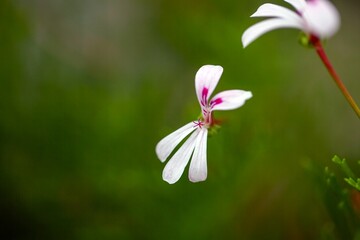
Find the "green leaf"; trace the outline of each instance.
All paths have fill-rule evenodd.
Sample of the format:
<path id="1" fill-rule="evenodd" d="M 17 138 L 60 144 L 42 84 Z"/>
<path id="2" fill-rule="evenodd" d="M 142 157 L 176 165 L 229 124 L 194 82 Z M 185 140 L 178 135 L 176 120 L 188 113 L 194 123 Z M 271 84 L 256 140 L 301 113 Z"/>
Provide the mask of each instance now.
<path id="1" fill-rule="evenodd" d="M 355 176 L 353 172 L 348 165 L 345 158 L 344 159 L 340 159 L 336 154 L 332 159 L 333 162 L 339 165 L 344 172 L 347 176 L 347 177 L 351 178 L 355 178 Z"/>

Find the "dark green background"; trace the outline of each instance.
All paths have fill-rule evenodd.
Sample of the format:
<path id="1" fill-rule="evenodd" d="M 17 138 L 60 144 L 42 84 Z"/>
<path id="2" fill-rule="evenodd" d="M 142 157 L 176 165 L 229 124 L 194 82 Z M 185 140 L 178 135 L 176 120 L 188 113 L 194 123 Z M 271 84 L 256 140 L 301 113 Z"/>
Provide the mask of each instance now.
<path id="1" fill-rule="evenodd" d="M 304 48 L 297 43 L 300 33 L 296 30 L 279 30 L 265 35 L 243 50 L 240 38 L 244 30 L 259 20 L 248 18 L 264 1 L 206 0 L 195 1 L 143 0 L 75 0 L 71 1 L 49 0 L 0 0 L 0 209 L 3 222 L 2 239 L 314 239 L 341 236 L 331 217 L 318 184 L 304 166 L 313 165 L 322 171 L 326 165 L 336 169 L 331 160 L 334 153 L 347 158 L 353 167 L 360 158 L 360 125 L 358 119 L 333 82 L 313 50 Z M 224 73 L 216 91 L 231 89 L 252 90 L 254 97 L 238 110 L 214 113 L 225 122 L 219 133 L 208 140 L 208 178 L 206 182 L 194 184 L 188 181 L 186 171 L 178 183 L 170 185 L 162 180 L 161 175 L 164 165 L 157 158 L 154 151 L 156 143 L 163 137 L 197 117 L 200 111 L 195 94 L 194 75 L 203 64 L 216 64 L 224 66 Z M 360 5 L 358 1 L 335 1 L 342 16 L 341 30 L 326 43 L 326 51 L 356 101 L 360 103 L 360 45 Z M 272 1 L 285 6 L 285 1 Z"/>

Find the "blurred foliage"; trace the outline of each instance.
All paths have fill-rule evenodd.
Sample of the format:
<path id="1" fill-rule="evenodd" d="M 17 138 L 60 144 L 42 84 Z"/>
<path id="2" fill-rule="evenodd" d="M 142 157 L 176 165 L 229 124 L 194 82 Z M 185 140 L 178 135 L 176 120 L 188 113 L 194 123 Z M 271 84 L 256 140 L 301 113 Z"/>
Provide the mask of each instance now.
<path id="1" fill-rule="evenodd" d="M 310 161 L 306 161 L 303 165 L 312 178 L 318 190 L 317 192 L 322 199 L 331 220 L 326 227 L 322 229 L 322 239 L 360 239 L 360 191 L 353 189 L 349 189 L 341 183 L 344 183 L 338 180 L 341 179 L 339 172 L 332 170 L 328 167 L 326 167 L 324 173 L 319 166 Z M 339 158 L 335 156 L 332 161 L 338 163 Z M 344 164 L 345 160 L 341 160 L 343 166 Z"/>
<path id="2" fill-rule="evenodd" d="M 339 165 L 347 177 L 343 179 L 347 182 L 347 183 L 359 191 L 360 191 L 360 178 L 356 178 L 354 173 L 349 166 L 346 161 L 346 159 L 342 159 L 335 155 L 332 160 L 335 163 Z M 358 163 L 360 164 L 360 160 Z"/>
<path id="3" fill-rule="evenodd" d="M 104 0 L 73 1 L 1 0 L 0 5 L 0 209 L 3 226 L 0 239 L 350 239 L 359 235 L 355 225 L 349 228 L 348 222 L 356 223 L 349 198 L 352 193 L 342 194 L 343 186 L 333 189 L 324 183 L 324 178 L 313 178 L 301 165 L 308 159 L 320 169 L 328 164 L 328 159 L 335 153 L 350 159 L 360 159 L 360 130 L 358 120 L 334 85 L 314 52 L 297 45 L 298 34 L 292 29 L 267 34 L 244 50 L 240 41 L 242 32 L 256 20 L 247 17 L 264 1 L 188 1 Z M 159 139 L 195 118 L 200 112 L 194 92 L 194 75 L 202 64 L 221 64 L 225 69 L 217 90 L 230 89 L 252 90 L 254 97 L 236 111 L 215 113 L 223 122 L 222 128 L 208 140 L 208 181 L 193 185 L 187 179 L 187 171 L 178 183 L 170 186 L 160 178 L 164 165 L 156 157 L 154 149 Z M 342 15 L 342 29 L 327 45 L 328 54 L 356 100 L 360 100 L 359 70 L 356 63 L 360 61 L 359 2 L 350 1 L 335 1 Z M 287 4 L 280 0 L 273 3 Z"/>

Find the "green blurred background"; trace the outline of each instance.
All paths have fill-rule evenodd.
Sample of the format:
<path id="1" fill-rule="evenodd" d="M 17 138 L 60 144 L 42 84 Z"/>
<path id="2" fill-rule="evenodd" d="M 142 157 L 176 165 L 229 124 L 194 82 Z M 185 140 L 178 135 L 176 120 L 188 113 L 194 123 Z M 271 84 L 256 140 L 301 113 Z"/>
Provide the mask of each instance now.
<path id="1" fill-rule="evenodd" d="M 297 43 L 300 33 L 296 30 L 279 30 L 263 36 L 244 50 L 240 41 L 243 31 L 258 20 L 248 18 L 264 1 L 216 0 L 182 1 L 154 0 L 75 0 L 71 1 L 49 0 L 0 0 L 0 213 L 3 224 L 2 239 L 335 239 L 346 238 L 347 230 L 338 229 L 325 198 L 323 186 L 308 170 L 310 165 L 322 172 L 326 165 L 337 171 L 331 159 L 334 154 L 346 157 L 353 167 L 360 158 L 360 127 L 359 120 L 334 84 L 314 51 L 302 47 Z M 200 112 L 194 89 L 194 74 L 203 64 L 218 64 L 224 66 L 224 73 L 216 91 L 235 88 L 253 91 L 254 97 L 236 111 L 216 112 L 216 117 L 225 121 L 220 132 L 208 141 L 208 180 L 195 185 L 187 180 L 187 169 L 178 183 L 169 186 L 161 177 L 164 164 L 157 159 L 154 150 L 156 143 L 163 137 L 197 117 Z M 356 100 L 360 103 L 360 29 L 359 0 L 336 0 L 335 4 L 342 15 L 342 26 L 338 34 L 326 43 L 326 49 L 334 65 Z M 271 1 L 286 6 L 282 0 Z"/>

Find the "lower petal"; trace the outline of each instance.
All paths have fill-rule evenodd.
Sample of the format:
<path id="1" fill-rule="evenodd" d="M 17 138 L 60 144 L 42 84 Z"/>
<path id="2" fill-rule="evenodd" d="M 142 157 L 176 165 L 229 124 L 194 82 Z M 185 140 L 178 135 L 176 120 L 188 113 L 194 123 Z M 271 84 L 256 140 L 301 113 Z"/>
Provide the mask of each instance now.
<path id="1" fill-rule="evenodd" d="M 194 126 L 195 126 L 193 122 L 191 122 L 182 127 L 164 138 L 157 144 L 156 149 L 156 153 L 159 159 L 160 159 L 163 163 L 179 143 L 195 129 Z"/>
<path id="2" fill-rule="evenodd" d="M 242 41 L 244 48 L 247 46 L 259 37 L 268 32 L 276 29 L 283 28 L 296 28 L 301 29 L 304 27 L 297 21 L 291 21 L 288 19 L 273 18 L 275 19 L 271 19 L 265 20 L 254 25 L 249 28 L 243 33 L 242 37 Z"/>
<path id="3" fill-rule="evenodd" d="M 207 138 L 208 130 L 204 127 L 200 132 L 196 143 L 194 152 L 191 161 L 189 171 L 189 180 L 193 182 L 197 182 L 206 180 L 207 176 Z"/>
<path id="4" fill-rule="evenodd" d="M 301 16 L 296 13 L 284 7 L 277 5 L 268 3 L 264 3 L 266 4 L 261 5 L 257 10 L 251 17 L 274 17 L 283 19 L 287 19 L 291 21 L 300 22 L 302 21 Z"/>
<path id="5" fill-rule="evenodd" d="M 285 0 L 283 1 L 287 2 L 293 6 L 297 11 L 301 12 L 306 6 L 306 1 L 304 0 Z"/>
<path id="6" fill-rule="evenodd" d="M 166 165 L 163 171 L 163 180 L 164 180 L 171 184 L 177 182 L 183 173 L 186 166 L 190 159 L 191 155 L 192 154 L 200 131 L 196 130 L 186 141 L 172 157 Z"/>

